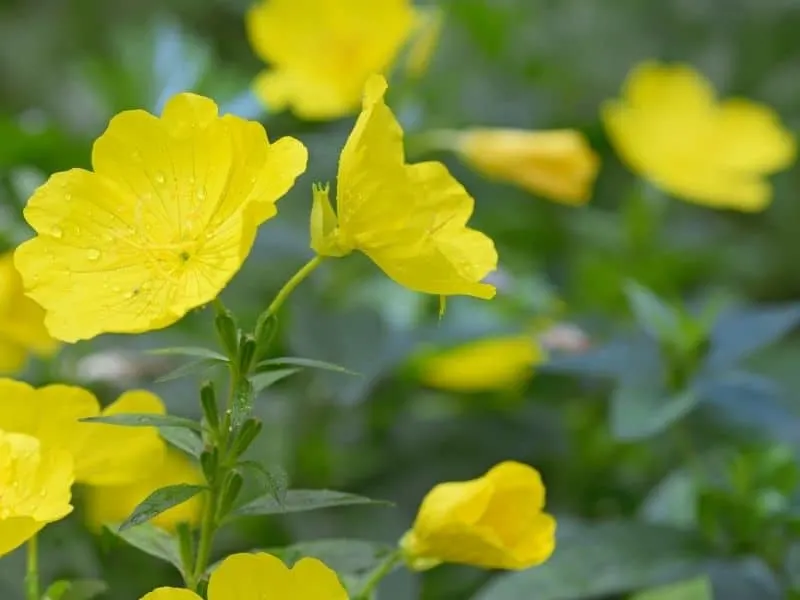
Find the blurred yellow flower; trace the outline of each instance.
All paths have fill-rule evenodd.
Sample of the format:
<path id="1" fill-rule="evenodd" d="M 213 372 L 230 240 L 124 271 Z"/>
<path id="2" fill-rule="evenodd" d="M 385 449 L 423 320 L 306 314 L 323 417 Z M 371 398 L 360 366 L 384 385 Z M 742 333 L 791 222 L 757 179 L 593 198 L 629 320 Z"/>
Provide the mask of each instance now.
<path id="1" fill-rule="evenodd" d="M 401 540 L 401 547 L 410 569 L 421 570 L 431 568 L 443 562 L 467 564 L 483 568 L 516 570 L 529 568 L 547 560 L 554 550 L 556 522 L 552 516 L 544 512 L 545 489 L 539 474 L 534 468 L 517 462 L 507 461 L 497 465 L 480 478 L 468 481 L 443 483 L 434 487 L 423 500 L 413 527 Z"/>
<path id="2" fill-rule="evenodd" d="M 13 252 L 0 256 L 0 372 L 13 373 L 22 369 L 29 354 L 33 354 L 44 357 L 50 356 L 57 350 L 58 344 L 48 333 L 44 324 L 45 312 L 41 307 L 23 293 L 22 281 L 13 263 Z"/>
<path id="3" fill-rule="evenodd" d="M 58 449 L 45 449 L 37 439 L 27 435 L 0 430 L 0 556 L 14 550 L 33 536 L 48 523 L 62 519 L 72 511 L 71 500 L 71 487 L 74 478 L 72 458 L 69 453 Z"/>
<path id="4" fill-rule="evenodd" d="M 421 383 L 430 387 L 459 392 L 473 392 L 512 389 L 525 381 L 532 375 L 534 366 L 545 359 L 545 353 L 532 335 L 512 335 L 474 340 L 421 358 L 418 366 L 417 375 Z"/>
<path id="5" fill-rule="evenodd" d="M 322 562 L 314 558 L 302 558 L 290 569 L 277 557 L 264 553 L 242 554 L 229 555 L 211 575 L 208 588 L 208 600 L 258 600 L 268 598 L 279 600 L 348 600 L 348 595 L 335 573 Z M 187 590 L 175 588 L 160 588 L 145 595 L 139 600 L 200 600 L 199 596 Z"/>
<path id="6" fill-rule="evenodd" d="M 149 392 L 141 390 L 126 392 L 115 402 L 102 411 L 93 393 L 78 387 L 56 384 L 36 389 L 26 383 L 9 379 L 0 379 L 0 429 L 9 432 L 26 434 L 39 440 L 46 451 L 52 448 L 66 450 L 73 457 L 76 482 L 97 485 L 114 485 L 135 481 L 142 473 L 160 468 L 167 448 L 154 427 L 128 427 L 98 423 L 85 423 L 78 420 L 91 416 L 125 413 L 164 413 L 164 406 L 158 397 Z"/>
<path id="7" fill-rule="evenodd" d="M 416 9 L 414 28 L 405 62 L 405 68 L 408 75 L 413 78 L 420 78 L 427 70 L 439 40 L 444 20 L 444 13 L 441 8 L 435 6 Z"/>
<path id="8" fill-rule="evenodd" d="M 272 67 L 258 76 L 254 84 L 254 92 L 272 111 L 290 107 L 297 116 L 306 119 L 332 119 L 354 112 L 358 107 L 365 82 L 372 73 L 386 72 L 392 65 L 398 53 L 412 32 L 415 16 L 412 2 L 408 0 L 262 0 L 248 11 L 246 21 L 248 34 L 253 50 Z"/>
<path id="9" fill-rule="evenodd" d="M 495 128 L 476 128 L 460 131 L 432 131 L 422 135 L 432 148 L 456 151 L 468 165 L 489 178 L 512 183 L 528 191 L 554 201 L 570 205 L 583 205 L 590 199 L 600 164 L 599 158 L 580 131 L 568 129 L 539 131 Z"/>
<path id="10" fill-rule="evenodd" d="M 772 199 L 772 188 L 766 177 L 793 164 L 797 147 L 794 137 L 781 123 L 779 116 L 769 107 L 744 99 L 717 100 L 711 83 L 688 65 L 665 65 L 647 61 L 633 69 L 625 82 L 621 99 L 607 102 L 602 109 L 602 117 L 612 143 L 628 166 L 662 189 L 683 199 L 715 208 L 755 211 L 764 209 Z"/>
<path id="11" fill-rule="evenodd" d="M 374 76 L 367 82 L 363 109 L 341 154 L 337 182 L 337 214 L 332 208 L 326 187 L 315 187 L 311 223 L 311 246 L 320 256 L 343 256 L 355 250 L 361 250 L 393 280 L 415 291 L 441 295 L 467 295 L 487 299 L 495 296 L 495 287 L 480 281 L 497 266 L 497 254 L 491 238 L 466 226 L 475 202 L 440 162 L 427 162 L 409 165 L 405 163 L 401 128 L 383 99 L 387 84 L 382 76 Z"/>
<path id="12" fill-rule="evenodd" d="M 91 338 L 103 332 L 134 333 L 167 327 L 188 311 L 214 299 L 240 267 L 251 248 L 259 225 L 276 214 L 275 204 L 306 168 L 307 149 L 294 138 L 283 138 L 270 145 L 262 125 L 229 115 L 219 117 L 217 107 L 212 100 L 186 92 L 169 99 L 160 119 L 141 110 L 124 111 L 113 118 L 105 132 L 95 142 L 92 154 L 93 172 L 77 169 L 55 174 L 33 194 L 23 214 L 38 235 L 17 248 L 15 260 L 27 293 L 47 311 L 45 323 L 52 337 L 69 342 Z"/>
<path id="13" fill-rule="evenodd" d="M 156 490 L 166 486 L 182 484 L 202 485 L 205 480 L 196 465 L 180 452 L 175 450 L 169 450 L 159 468 L 142 471 L 138 480 L 128 484 L 118 485 L 88 486 L 85 491 L 85 519 L 92 530 L 99 531 L 106 523 L 118 523 L 124 521 L 143 500 Z M 170 531 L 174 530 L 178 523 L 185 522 L 194 525 L 199 522 L 203 498 L 199 495 L 158 515 L 149 522 L 154 525 Z"/>

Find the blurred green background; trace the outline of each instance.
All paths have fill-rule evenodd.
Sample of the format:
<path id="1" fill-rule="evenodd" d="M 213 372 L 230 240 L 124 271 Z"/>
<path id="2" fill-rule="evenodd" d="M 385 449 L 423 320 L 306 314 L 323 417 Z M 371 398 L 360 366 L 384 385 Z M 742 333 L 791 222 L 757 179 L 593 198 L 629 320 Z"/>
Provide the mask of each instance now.
<path id="1" fill-rule="evenodd" d="M 286 469 L 293 487 L 339 489 L 394 501 L 398 507 L 345 508 L 242 523 L 220 535 L 218 554 L 255 547 L 267 548 L 325 537 L 361 538 L 393 544 L 410 525 L 421 497 L 437 482 L 476 477 L 501 459 L 518 459 L 540 468 L 548 488 L 548 509 L 559 517 L 559 549 L 546 565 L 520 574 L 500 574 L 446 565 L 420 577 L 400 570 L 385 580 L 379 599 L 477 600 L 623 598 L 661 583 L 705 573 L 725 600 L 781 599 L 800 588 L 800 514 L 796 496 L 800 341 L 791 331 L 800 319 L 800 263 L 798 256 L 800 170 L 796 167 L 775 177 L 775 199 L 768 211 L 753 216 L 721 212 L 661 198 L 620 165 L 605 136 L 597 114 L 602 101 L 616 96 L 629 68 L 646 58 L 688 62 L 708 76 L 723 96 L 740 95 L 770 104 L 793 131 L 800 127 L 800 3 L 792 0 L 450 0 L 439 3 L 447 17 L 429 72 L 414 85 L 392 90 L 389 99 L 407 132 L 481 125 L 539 129 L 572 127 L 584 130 L 603 161 L 593 200 L 582 209 L 556 205 L 504 184 L 491 183 L 446 155 L 441 157 L 477 200 L 473 224 L 496 240 L 501 259 L 500 295 L 493 302 L 454 298 L 440 322 L 436 299 L 407 292 L 359 257 L 323 265 L 292 297 L 280 323 L 281 354 L 333 361 L 362 374 L 361 378 L 319 371 L 299 374 L 262 394 L 255 411 L 266 423 L 253 456 Z M 279 205 L 280 215 L 266 224 L 246 265 L 221 296 L 228 307 L 250 324 L 288 277 L 309 258 L 308 223 L 312 182 L 332 180 L 352 118 L 316 125 L 262 110 L 247 89 L 261 66 L 243 33 L 246 1 L 3 0 L 0 4 L 0 236 L 6 249 L 31 235 L 20 214 L 28 194 L 55 170 L 89 166 L 91 144 L 114 113 L 131 107 L 157 111 L 170 94 L 187 89 L 211 96 L 227 111 L 265 122 L 270 138 L 293 134 L 310 148 L 309 170 Z M 532 320 L 555 316 L 583 329 L 593 345 L 588 353 L 551 357 L 521 391 L 457 395 L 418 384 L 410 359 L 422 349 L 526 328 Z M 165 331 L 139 336 L 107 336 L 63 349 L 57 365 L 32 364 L 26 377 L 38 383 L 58 378 L 90 385 L 108 402 L 124 388 L 145 386 L 162 396 L 173 413 L 198 417 L 196 376 L 155 384 L 163 364 L 142 353 L 156 347 L 207 344 L 213 335 L 210 312 L 200 310 Z M 106 534 L 97 538 L 83 529 L 79 513 L 44 531 L 42 567 L 46 578 L 102 578 L 110 584 L 109 599 L 133 600 L 156 586 L 180 583 L 173 569 Z M 709 316 L 702 338 L 687 356 L 674 356 L 647 328 L 655 313 L 679 310 Z M 22 556 L 18 553 L 0 560 L 0 598 L 21 599 Z M 90 367 L 109 352 L 126 373 L 109 379 Z M 631 279 L 654 292 L 631 300 Z"/>

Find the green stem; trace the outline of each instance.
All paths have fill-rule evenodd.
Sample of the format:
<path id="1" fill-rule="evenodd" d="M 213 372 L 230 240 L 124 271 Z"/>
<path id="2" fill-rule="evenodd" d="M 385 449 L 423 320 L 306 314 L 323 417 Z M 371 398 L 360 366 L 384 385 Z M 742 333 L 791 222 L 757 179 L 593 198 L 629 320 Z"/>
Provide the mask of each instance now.
<path id="1" fill-rule="evenodd" d="M 362 587 L 361 590 L 354 600 L 369 600 L 372 594 L 375 590 L 380 582 L 388 575 L 401 560 L 402 556 L 400 550 L 396 550 L 385 559 L 375 570 Z"/>
<path id="2" fill-rule="evenodd" d="M 322 261 L 323 257 L 316 255 L 295 273 L 280 290 L 266 311 L 268 315 L 275 315 L 288 297 L 300 283 L 310 275 Z"/>
<path id="3" fill-rule="evenodd" d="M 189 578 L 188 585 L 193 591 L 197 591 L 209 561 L 214 536 L 216 532 L 216 507 L 218 499 L 218 486 L 216 483 L 210 490 L 207 500 L 204 506 L 201 524 L 201 533 L 193 572 Z"/>
<path id="4" fill-rule="evenodd" d="M 38 539 L 35 534 L 27 543 L 27 550 L 26 554 L 27 558 L 26 565 L 25 585 L 26 591 L 26 600 L 40 600 L 39 580 L 38 559 Z"/>

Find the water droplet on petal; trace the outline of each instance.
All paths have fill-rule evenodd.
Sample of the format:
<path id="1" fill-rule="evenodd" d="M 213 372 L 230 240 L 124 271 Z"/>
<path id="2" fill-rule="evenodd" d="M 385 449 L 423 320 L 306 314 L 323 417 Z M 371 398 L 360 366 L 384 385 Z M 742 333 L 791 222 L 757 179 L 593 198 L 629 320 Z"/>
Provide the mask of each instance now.
<path id="1" fill-rule="evenodd" d="M 92 248 L 93 249 L 88 249 L 86 255 L 89 260 L 94 261 L 99 259 L 101 255 L 100 251 Z"/>
<path id="2" fill-rule="evenodd" d="M 71 201 L 72 199 L 72 194 L 68 192 L 64 195 L 65 202 L 66 201 Z"/>
<path id="3" fill-rule="evenodd" d="M 112 291 L 116 293 L 120 292 L 121 290 L 120 286 L 116 285 L 112 287 Z"/>
<path id="4" fill-rule="evenodd" d="M 58 239 L 62 238 L 63 234 L 63 230 L 58 226 L 54 226 L 51 230 L 51 235 L 57 239 Z"/>
<path id="5" fill-rule="evenodd" d="M 201 200 L 205 200 L 206 196 L 206 193 L 204 189 L 201 188 L 197 190 L 196 195 L 197 199 L 203 201 Z"/>
<path id="6" fill-rule="evenodd" d="M 164 174 L 162 173 L 157 173 L 155 176 L 155 181 L 159 184 L 164 184 L 166 180 Z"/>

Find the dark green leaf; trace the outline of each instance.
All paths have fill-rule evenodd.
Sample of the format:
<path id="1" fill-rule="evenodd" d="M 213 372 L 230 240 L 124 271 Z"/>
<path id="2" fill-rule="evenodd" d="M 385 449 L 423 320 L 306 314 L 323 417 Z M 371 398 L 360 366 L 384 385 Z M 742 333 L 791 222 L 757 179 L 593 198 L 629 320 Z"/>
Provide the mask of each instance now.
<path id="1" fill-rule="evenodd" d="M 611 426 L 614 436 L 618 439 L 627 441 L 648 438 L 661 432 L 690 412 L 697 404 L 700 397 L 692 390 L 671 397 L 663 395 L 661 391 L 624 385 L 620 385 L 615 391 L 611 400 Z"/>
<path id="2" fill-rule="evenodd" d="M 255 461 L 242 461 L 240 466 L 255 470 L 266 489 L 268 494 L 272 496 L 280 507 L 284 507 L 289 483 L 289 478 L 287 473 L 282 467 L 278 466 L 267 467 Z"/>
<path id="3" fill-rule="evenodd" d="M 678 312 L 646 288 L 632 281 L 625 283 L 625 292 L 630 306 L 640 327 L 655 339 L 663 342 L 675 340 L 681 333 L 681 320 Z"/>
<path id="4" fill-rule="evenodd" d="M 342 506 L 357 505 L 391 505 L 391 503 L 352 494 L 327 490 L 287 490 L 283 503 L 279 503 L 272 494 L 266 494 L 244 505 L 233 511 L 232 516 L 248 516 L 278 514 L 283 513 L 309 511 Z"/>
<path id="5" fill-rule="evenodd" d="M 178 379 L 191 374 L 207 370 L 211 368 L 227 364 L 227 360 L 223 361 L 218 359 L 206 358 L 188 363 L 180 366 L 155 380 L 159 383 Z"/>
<path id="6" fill-rule="evenodd" d="M 80 421 L 87 422 L 103 423 L 122 426 L 135 427 L 146 427 L 150 426 L 160 428 L 164 427 L 189 429 L 198 432 L 202 431 L 200 423 L 190 419 L 168 415 L 145 413 L 115 414 L 84 418 Z"/>
<path id="7" fill-rule="evenodd" d="M 324 370 L 343 373 L 351 375 L 360 375 L 346 368 L 329 362 L 318 360 L 299 357 L 281 357 L 264 360 L 259 362 L 256 368 L 270 368 L 276 366 L 285 366 L 304 367 Z"/>
<path id="8" fill-rule="evenodd" d="M 160 427 L 159 431 L 161 435 L 168 443 L 192 456 L 199 458 L 204 448 L 204 444 L 200 436 L 192 430 L 186 428 L 166 427 Z"/>
<path id="9" fill-rule="evenodd" d="M 273 385 L 279 381 L 288 377 L 302 370 L 298 368 L 290 368 L 288 369 L 279 369 L 260 372 L 250 376 L 250 380 L 252 384 L 254 392 L 257 393 Z"/>
<path id="10" fill-rule="evenodd" d="M 695 575 L 704 571 L 704 559 L 695 546 L 696 540 L 692 534 L 669 528 L 628 521 L 619 521 L 593 525 L 589 524 L 573 527 L 564 535 L 560 534 L 554 555 L 544 564 L 528 570 L 497 576 L 475 596 L 473 600 L 518 600 L 530 598 L 537 600 L 582 600 L 586 598 L 613 596 L 676 579 Z"/>
<path id="11" fill-rule="evenodd" d="M 201 347 L 172 347 L 168 348 L 162 348 L 150 350 L 148 352 L 149 354 L 162 355 L 170 355 L 187 356 L 199 358 L 209 359 L 222 362 L 227 362 L 228 359 L 223 355 L 213 350 Z"/>
<path id="12" fill-rule="evenodd" d="M 146 522 L 169 509 L 186 501 L 205 490 L 205 486 L 185 484 L 176 484 L 178 485 L 167 486 L 154 491 L 134 509 L 133 513 L 118 527 L 122 531 Z"/>
<path id="13" fill-rule="evenodd" d="M 170 563 L 182 572 L 179 545 L 177 539 L 162 529 L 148 523 L 143 524 L 123 530 L 117 526 L 107 525 L 107 529 L 129 544 L 150 555 Z"/>
<path id="14" fill-rule="evenodd" d="M 713 591 L 708 577 L 699 577 L 690 580 L 674 583 L 644 591 L 634 595 L 630 600 L 713 600 Z"/>

